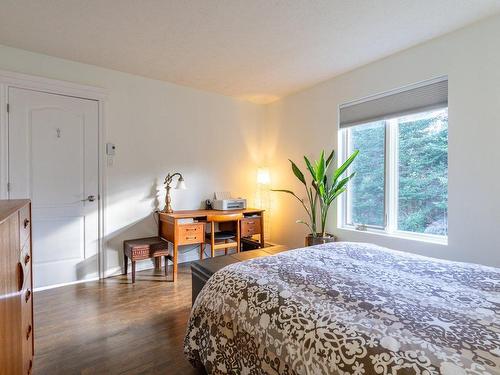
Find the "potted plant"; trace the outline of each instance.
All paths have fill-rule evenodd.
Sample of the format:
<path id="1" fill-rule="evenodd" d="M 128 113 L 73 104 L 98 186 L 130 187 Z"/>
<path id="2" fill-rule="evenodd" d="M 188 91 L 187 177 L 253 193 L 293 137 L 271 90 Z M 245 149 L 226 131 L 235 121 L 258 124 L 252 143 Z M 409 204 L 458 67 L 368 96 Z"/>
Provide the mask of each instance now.
<path id="1" fill-rule="evenodd" d="M 329 209 L 336 198 L 346 191 L 348 182 L 354 177 L 355 172 L 347 176 L 343 176 L 358 154 L 360 150 L 356 150 L 337 170 L 335 167 L 329 176 L 329 171 L 335 158 L 335 152 L 333 149 L 329 156 L 325 160 L 325 152 L 322 150 L 319 160 L 312 164 L 306 156 L 304 158 L 307 169 L 311 176 L 311 184 L 308 183 L 303 173 L 293 161 L 289 159 L 293 173 L 304 186 L 307 198 L 302 199 L 291 190 L 281 189 L 274 189 L 271 191 L 282 192 L 292 195 L 299 201 L 307 213 L 308 221 L 300 220 L 296 222 L 304 224 L 309 228 L 310 232 L 306 237 L 305 242 L 306 246 L 335 241 L 335 236 L 326 232 L 326 227 Z M 319 232 L 317 223 L 318 215 L 320 220 L 320 225 Z"/>

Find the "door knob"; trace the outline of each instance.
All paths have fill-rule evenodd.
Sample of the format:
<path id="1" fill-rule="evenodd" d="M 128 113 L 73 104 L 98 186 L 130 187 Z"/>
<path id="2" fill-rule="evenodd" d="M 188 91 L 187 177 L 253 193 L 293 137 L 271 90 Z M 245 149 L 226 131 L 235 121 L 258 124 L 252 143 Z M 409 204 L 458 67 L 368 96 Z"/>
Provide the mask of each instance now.
<path id="1" fill-rule="evenodd" d="M 90 195 L 85 199 L 81 201 L 87 201 L 91 202 L 95 201 L 96 197 L 94 195 Z"/>

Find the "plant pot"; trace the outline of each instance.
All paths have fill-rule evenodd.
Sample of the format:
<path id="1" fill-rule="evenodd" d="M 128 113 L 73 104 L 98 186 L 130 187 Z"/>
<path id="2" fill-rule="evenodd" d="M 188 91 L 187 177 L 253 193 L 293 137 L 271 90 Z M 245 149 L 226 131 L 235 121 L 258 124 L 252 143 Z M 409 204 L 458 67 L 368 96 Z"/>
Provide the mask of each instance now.
<path id="1" fill-rule="evenodd" d="M 305 246 L 310 246 L 322 244 L 326 243 L 335 242 L 337 239 L 334 235 L 326 233 L 324 237 L 322 237 L 320 233 L 317 233 L 316 237 L 312 237 L 312 233 L 305 237 Z"/>

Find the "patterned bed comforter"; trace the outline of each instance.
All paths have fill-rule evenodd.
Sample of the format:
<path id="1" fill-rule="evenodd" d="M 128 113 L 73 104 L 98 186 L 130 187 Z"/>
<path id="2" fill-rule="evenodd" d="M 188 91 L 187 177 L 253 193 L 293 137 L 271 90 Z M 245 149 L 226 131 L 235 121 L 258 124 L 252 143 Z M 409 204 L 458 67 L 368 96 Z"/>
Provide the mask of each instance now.
<path id="1" fill-rule="evenodd" d="M 211 277 L 193 306 L 185 340 L 185 354 L 195 367 L 204 367 L 209 374 L 423 374 L 427 375 L 500 374 L 500 269 L 470 264 L 438 260 L 385 249 L 375 245 L 341 242 L 296 250 L 227 266 Z"/>

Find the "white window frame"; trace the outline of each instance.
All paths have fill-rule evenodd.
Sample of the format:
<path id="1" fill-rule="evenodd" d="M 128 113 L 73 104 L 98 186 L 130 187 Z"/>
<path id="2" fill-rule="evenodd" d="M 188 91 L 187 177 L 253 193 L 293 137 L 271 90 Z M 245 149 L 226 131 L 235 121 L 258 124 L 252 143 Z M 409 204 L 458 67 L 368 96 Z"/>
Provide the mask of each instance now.
<path id="1" fill-rule="evenodd" d="M 337 226 L 340 229 L 374 233 L 394 237 L 443 244 L 448 244 L 448 236 L 423 233 L 418 233 L 399 230 L 397 226 L 399 177 L 398 168 L 399 153 L 398 130 L 398 117 L 391 119 L 385 120 L 385 177 L 384 194 L 385 198 L 384 205 L 385 221 L 385 226 L 381 227 L 351 224 L 352 222 L 348 208 L 348 203 L 351 196 L 349 187 L 346 193 L 340 196 L 338 207 Z M 341 158 L 339 161 L 339 165 L 348 158 L 352 152 L 349 142 L 349 133 L 351 128 L 339 129 L 339 154 Z M 352 173 L 351 167 L 347 173 Z"/>

